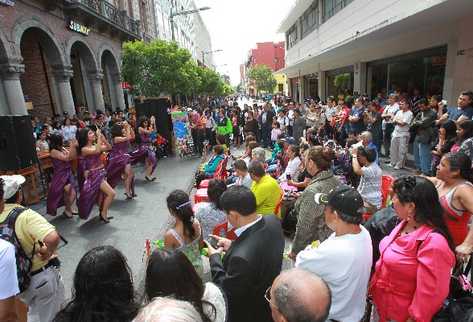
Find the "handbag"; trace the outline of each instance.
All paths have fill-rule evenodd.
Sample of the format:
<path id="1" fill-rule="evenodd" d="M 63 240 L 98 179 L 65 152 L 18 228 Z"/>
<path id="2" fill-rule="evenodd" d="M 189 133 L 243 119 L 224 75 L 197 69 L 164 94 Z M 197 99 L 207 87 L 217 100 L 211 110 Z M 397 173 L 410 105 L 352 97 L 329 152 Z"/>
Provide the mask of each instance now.
<path id="1" fill-rule="evenodd" d="M 432 322 L 473 322 L 473 291 L 470 280 L 468 278 L 472 265 L 473 256 L 471 256 L 464 270 L 461 263 L 456 266 L 452 274 L 450 288 L 450 293 L 439 312 L 433 317 Z"/>

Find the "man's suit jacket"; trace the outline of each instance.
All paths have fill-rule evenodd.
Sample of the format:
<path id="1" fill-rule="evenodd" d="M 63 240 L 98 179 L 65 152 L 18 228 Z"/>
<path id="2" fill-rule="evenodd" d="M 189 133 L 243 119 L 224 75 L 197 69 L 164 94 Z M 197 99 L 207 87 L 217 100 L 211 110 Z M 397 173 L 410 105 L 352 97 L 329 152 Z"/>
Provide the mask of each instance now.
<path id="1" fill-rule="evenodd" d="M 262 128 L 271 130 L 272 129 L 272 125 L 275 114 L 272 110 L 268 110 L 266 116 L 266 122 L 263 122 L 263 120 L 262 116 L 264 112 L 264 111 L 260 114 L 259 119 L 259 123 L 260 123 Z"/>
<path id="2" fill-rule="evenodd" d="M 283 252 L 285 243 L 279 219 L 273 215 L 264 217 L 258 222 L 243 232 L 233 243 L 223 258 L 223 264 L 219 254 L 215 254 L 210 257 L 210 262 L 213 281 L 223 289 L 228 299 L 229 313 L 229 322 L 272 322 L 270 307 L 264 297 L 264 293 L 281 271 Z"/>

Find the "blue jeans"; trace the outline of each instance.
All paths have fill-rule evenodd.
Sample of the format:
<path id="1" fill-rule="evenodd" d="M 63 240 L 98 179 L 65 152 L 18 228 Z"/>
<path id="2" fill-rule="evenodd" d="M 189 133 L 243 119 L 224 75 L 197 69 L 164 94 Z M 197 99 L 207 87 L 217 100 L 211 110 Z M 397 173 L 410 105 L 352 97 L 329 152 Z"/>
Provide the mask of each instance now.
<path id="1" fill-rule="evenodd" d="M 420 170 L 423 174 L 428 175 L 431 173 L 431 165 L 432 155 L 431 148 L 430 144 L 423 143 L 419 142 L 416 137 L 414 141 L 413 149 L 416 167 L 416 168 Z"/>

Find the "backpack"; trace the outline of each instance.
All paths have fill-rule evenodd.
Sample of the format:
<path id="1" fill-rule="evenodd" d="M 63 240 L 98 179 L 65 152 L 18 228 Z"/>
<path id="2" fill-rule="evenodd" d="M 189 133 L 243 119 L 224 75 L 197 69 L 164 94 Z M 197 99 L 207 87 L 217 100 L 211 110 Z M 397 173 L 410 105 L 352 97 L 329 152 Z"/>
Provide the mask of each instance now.
<path id="1" fill-rule="evenodd" d="M 16 264 L 17 270 L 17 274 L 20 293 L 26 290 L 29 286 L 31 279 L 30 275 L 32 266 L 32 259 L 35 251 L 33 246 L 31 257 L 28 257 L 26 253 L 22 247 L 15 231 L 15 224 L 17 219 L 19 215 L 23 213 L 27 208 L 17 207 L 12 209 L 5 220 L 0 223 L 0 238 L 14 245 L 15 249 Z"/>

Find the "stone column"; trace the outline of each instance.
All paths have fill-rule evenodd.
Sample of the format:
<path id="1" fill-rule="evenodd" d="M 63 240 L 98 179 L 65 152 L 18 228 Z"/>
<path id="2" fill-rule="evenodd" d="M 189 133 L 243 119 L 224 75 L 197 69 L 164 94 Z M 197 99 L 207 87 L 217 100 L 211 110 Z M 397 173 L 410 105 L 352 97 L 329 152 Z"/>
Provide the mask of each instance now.
<path id="1" fill-rule="evenodd" d="M 0 113 L 4 113 L 12 115 L 28 115 L 25 103 L 24 96 L 20 80 L 20 76 L 25 70 L 24 65 L 19 63 L 20 61 L 19 59 L 18 61 L 10 62 L 0 65 L 0 72 L 3 83 L 4 90 L 7 106 L 5 109 L 0 110 Z"/>
<path id="2" fill-rule="evenodd" d="M 67 112 L 71 116 L 76 114 L 73 98 L 70 82 L 70 80 L 73 76 L 73 71 L 72 66 L 54 66 L 53 71 L 54 77 L 57 85 L 60 107 L 63 112 Z"/>
<path id="3" fill-rule="evenodd" d="M 102 72 L 103 71 L 98 71 L 94 72 L 89 72 L 88 76 L 91 83 L 93 97 L 94 99 L 93 106 L 90 106 L 89 109 L 92 113 L 99 109 L 100 110 L 104 111 L 104 101 L 102 89 L 102 80 L 104 76 Z"/>
<path id="4" fill-rule="evenodd" d="M 318 91 L 320 99 L 324 101 L 326 100 L 326 76 L 324 71 L 319 70 L 318 75 Z"/>
<path id="5" fill-rule="evenodd" d="M 111 83 L 110 85 L 111 89 L 114 93 L 115 99 L 114 97 L 114 102 L 115 106 L 113 106 L 115 110 L 119 109 L 123 111 L 125 108 L 124 94 L 123 91 L 121 84 L 121 79 L 120 74 L 116 73 L 111 75 Z"/>
<path id="6" fill-rule="evenodd" d="M 354 64 L 354 81 L 353 88 L 354 94 L 356 94 L 361 95 L 366 93 L 366 79 L 367 67 L 366 63 L 362 62 L 358 62 Z"/>

